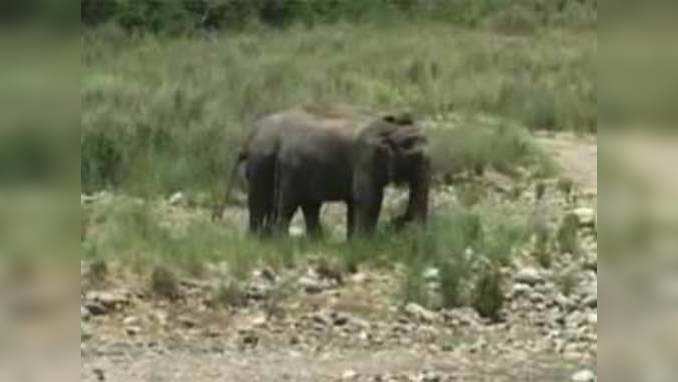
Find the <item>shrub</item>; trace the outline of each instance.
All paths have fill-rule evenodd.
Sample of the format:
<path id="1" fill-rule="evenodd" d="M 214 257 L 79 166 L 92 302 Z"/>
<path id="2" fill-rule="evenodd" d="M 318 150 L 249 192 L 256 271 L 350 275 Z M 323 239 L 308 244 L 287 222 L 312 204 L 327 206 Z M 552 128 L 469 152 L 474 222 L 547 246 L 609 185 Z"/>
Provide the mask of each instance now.
<path id="1" fill-rule="evenodd" d="M 558 245 L 561 252 L 566 253 L 577 254 L 579 249 L 577 234 L 579 224 L 579 220 L 576 214 L 572 213 L 568 213 L 563 219 L 558 229 L 557 236 Z"/>
<path id="2" fill-rule="evenodd" d="M 500 315 L 504 302 L 504 295 L 501 286 L 502 277 L 500 271 L 489 269 L 483 272 L 476 282 L 474 287 L 472 305 L 481 316 L 496 321 L 500 320 Z"/>
<path id="3" fill-rule="evenodd" d="M 152 270 L 150 285 L 152 292 L 161 297 L 169 299 L 176 299 L 179 295 L 179 283 L 175 273 L 163 266 L 158 265 Z"/>

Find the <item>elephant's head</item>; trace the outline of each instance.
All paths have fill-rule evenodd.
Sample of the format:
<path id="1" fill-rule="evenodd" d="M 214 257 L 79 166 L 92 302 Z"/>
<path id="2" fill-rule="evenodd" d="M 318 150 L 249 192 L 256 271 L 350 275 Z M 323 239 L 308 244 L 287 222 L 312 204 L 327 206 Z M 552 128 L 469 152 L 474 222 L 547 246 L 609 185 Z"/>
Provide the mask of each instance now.
<path id="1" fill-rule="evenodd" d="M 405 214 L 398 219 L 399 224 L 414 220 L 424 223 L 426 221 L 428 210 L 428 197 L 430 178 L 430 161 L 427 151 L 427 141 L 420 128 L 415 125 L 409 116 L 393 116 L 389 115 L 374 122 L 363 129 L 356 138 L 354 155 L 353 196 L 355 207 L 355 223 L 358 231 L 369 234 L 373 232 L 379 217 L 384 187 L 391 182 L 408 184 L 410 188 L 410 200 Z"/>

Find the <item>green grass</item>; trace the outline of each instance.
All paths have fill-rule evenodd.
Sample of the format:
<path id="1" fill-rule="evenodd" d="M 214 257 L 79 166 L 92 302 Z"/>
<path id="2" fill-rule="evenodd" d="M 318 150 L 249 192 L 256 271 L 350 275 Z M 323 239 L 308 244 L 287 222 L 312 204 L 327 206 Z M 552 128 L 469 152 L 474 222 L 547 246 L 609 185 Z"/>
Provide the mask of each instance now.
<path id="1" fill-rule="evenodd" d="M 395 296 L 403 301 L 413 301 L 429 307 L 455 307 L 478 302 L 477 283 L 488 283 L 480 292 L 497 293 L 491 279 L 479 280 L 493 273 L 488 271 L 508 264 L 516 249 L 528 243 L 527 217 L 515 210 L 490 205 L 485 201 L 470 209 L 461 207 L 436 211 L 425 231 L 415 226 L 395 234 L 387 225 L 381 225 L 374 239 L 357 239 L 350 242 L 337 242 L 330 239 L 317 241 L 303 238 L 287 238 L 256 240 L 237 230 L 210 222 L 196 211 L 171 209 L 164 202 L 142 201 L 126 197 L 114 197 L 108 202 L 84 207 L 90 217 L 89 233 L 81 243 L 83 258 L 94 264 L 118 264 L 132 267 L 141 277 L 150 277 L 150 290 L 159 295 L 171 298 L 177 295 L 176 285 L 180 278 L 218 277 L 225 280 L 223 291 L 216 291 L 217 299 L 229 305 L 228 301 L 237 300 L 235 287 L 248 280 L 254 269 L 269 267 L 275 270 L 306 264 L 317 264 L 333 277 L 342 278 L 342 273 L 353 272 L 363 269 L 389 269 L 401 277 L 401 287 Z M 437 280 L 432 280 L 425 274 L 432 269 L 437 270 Z M 430 281 L 437 281 L 441 287 L 437 291 L 430 289 Z M 495 297 L 489 296 L 490 307 L 496 306 Z M 213 269 L 221 269 L 216 275 Z"/>
<path id="2" fill-rule="evenodd" d="M 352 103 L 374 110 L 409 110 L 421 120 L 442 121 L 430 133 L 441 146 L 432 150 L 444 166 L 490 165 L 508 173 L 516 166 L 542 163 L 532 151 L 528 129 L 574 130 L 584 132 L 596 131 L 596 94 L 594 84 L 596 39 L 593 32 L 541 27 L 532 33 L 507 36 L 490 31 L 473 31 L 439 23 L 425 22 L 372 25 L 337 24 L 312 28 L 294 27 L 279 32 L 267 29 L 220 35 L 213 39 L 194 37 L 165 38 L 151 35 L 131 37 L 111 25 L 84 32 L 82 40 L 81 121 L 81 184 L 86 192 L 108 187 L 120 187 L 139 195 L 198 190 L 217 194 L 237 145 L 255 116 L 311 101 Z"/>

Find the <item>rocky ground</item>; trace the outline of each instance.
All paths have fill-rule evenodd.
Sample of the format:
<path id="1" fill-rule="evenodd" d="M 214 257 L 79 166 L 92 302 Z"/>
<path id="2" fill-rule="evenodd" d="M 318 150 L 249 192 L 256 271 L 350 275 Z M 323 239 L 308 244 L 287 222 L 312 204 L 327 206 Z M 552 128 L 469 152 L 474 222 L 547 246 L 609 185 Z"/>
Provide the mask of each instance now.
<path id="1" fill-rule="evenodd" d="M 239 296 L 230 296 L 227 291 L 216 293 L 222 279 L 220 264 L 209 265 L 202 278 L 182 277 L 169 298 L 158 298 L 139 277 L 124 266 L 109 263 L 103 278 L 99 264 L 82 261 L 81 334 L 82 381 L 480 381 L 596 381 L 597 349 L 597 238 L 595 228 L 596 183 L 579 180 L 597 178 L 589 160 L 580 160 L 589 167 L 584 169 L 568 162 L 564 171 L 574 165 L 577 201 L 562 201 L 555 181 L 546 183 L 546 207 L 529 199 L 526 203 L 551 211 L 547 221 L 559 221 L 566 212 L 577 214 L 581 250 L 576 254 L 558 254 L 549 268 L 541 267 L 527 248 L 503 270 L 505 304 L 498 322 L 482 318 L 470 307 L 430 310 L 414 303 L 404 304 L 393 295 L 399 287 L 397 271 L 365 268 L 353 273 L 337 274 L 313 259 L 290 269 L 256 268 Z M 551 145 L 557 149 L 567 147 L 566 157 L 582 158 L 574 153 L 579 145 L 595 156 L 595 143 L 571 141 Z M 488 174 L 484 181 L 500 194 L 511 185 L 508 180 Z M 440 189 L 434 197 L 434 204 L 450 202 Z M 532 189 L 526 189 L 520 199 L 534 198 Z M 232 215 L 242 220 L 242 212 Z M 433 271 L 430 282 L 437 282 Z"/>

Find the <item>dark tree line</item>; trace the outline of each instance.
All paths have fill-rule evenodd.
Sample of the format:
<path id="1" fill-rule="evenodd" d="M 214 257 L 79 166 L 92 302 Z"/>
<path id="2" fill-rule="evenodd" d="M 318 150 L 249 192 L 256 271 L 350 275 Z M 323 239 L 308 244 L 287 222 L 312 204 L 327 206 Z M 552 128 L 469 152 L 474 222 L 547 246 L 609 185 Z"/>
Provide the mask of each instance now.
<path id="1" fill-rule="evenodd" d="M 562 12 L 570 3 L 585 4 L 589 7 L 597 8 L 597 0 L 81 0 L 81 22 L 90 26 L 112 21 L 118 24 L 126 30 L 176 33 L 187 32 L 198 29 L 240 29 L 253 20 L 270 26 L 281 27 L 296 23 L 310 25 L 342 21 L 388 20 L 386 19 L 420 17 L 435 18 L 459 24 L 473 24 L 487 16 L 508 8 L 519 6 L 533 12 L 542 13 Z"/>

